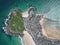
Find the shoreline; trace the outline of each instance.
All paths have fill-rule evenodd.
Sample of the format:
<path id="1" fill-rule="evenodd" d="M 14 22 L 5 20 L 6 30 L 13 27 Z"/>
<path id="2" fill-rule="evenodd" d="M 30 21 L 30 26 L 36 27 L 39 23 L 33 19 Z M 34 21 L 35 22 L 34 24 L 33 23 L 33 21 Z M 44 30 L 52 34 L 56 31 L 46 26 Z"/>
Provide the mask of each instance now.
<path id="1" fill-rule="evenodd" d="M 8 23 L 11 18 L 12 11 L 9 12 L 8 17 L 6 18 L 4 23 L 5 23 L 5 27 L 2 27 L 4 31 L 7 35 L 13 35 L 13 34 L 11 34 L 12 32 L 8 32 L 7 27 L 8 26 Z M 23 39 L 25 35 L 28 37 L 28 36 L 30 36 L 30 38 L 31 39 L 29 43 L 26 42 L 26 40 L 24 40 L 26 42 L 26 44 L 29 44 L 31 42 L 32 43 L 32 45 L 35 45 L 34 41 L 33 41 L 32 37 L 30 35 L 27 31 L 25 33 L 23 37 Z M 22 17 L 27 17 L 28 16 L 28 12 L 27 11 L 22 13 L 23 14 Z M 17 36 L 21 39 L 21 41 L 23 40 L 21 39 L 20 35 Z M 22 44 L 23 45 L 23 42 L 21 42 Z M 24 14 L 27 14 L 27 15 L 24 15 Z M 14 9 L 13 11 L 16 10 Z M 27 35 L 26 34 L 27 34 Z M 27 39 L 28 40 L 28 39 Z M 32 42 L 31 42 L 32 41 Z"/>
<path id="2" fill-rule="evenodd" d="M 9 29 L 7 29 L 8 23 L 11 18 L 11 15 L 12 15 L 12 11 L 10 11 L 6 19 L 6 18 L 4 23 L 5 23 L 5 26 L 3 27 L 3 29 L 5 31 L 5 33 L 9 35 L 10 32 L 8 32 Z M 13 10 L 14 11 L 14 10 Z"/>
<path id="3" fill-rule="evenodd" d="M 22 45 L 26 45 L 23 38 L 19 35 L 20 40 L 21 38 L 21 43 Z"/>
<path id="4" fill-rule="evenodd" d="M 15 12 L 15 10 L 19 10 L 17 7 L 16 9 L 12 9 L 9 13 L 7 19 L 6 17 L 4 24 L 5 22 L 5 26 L 3 27 L 2 27 L 6 34 L 9 35 L 14 36 L 18 36 L 19 35 L 21 36 L 24 35 L 18 32 L 15 32 L 9 29 L 8 24 L 9 26 L 9 21 L 10 21 L 12 17 Z"/>
<path id="5" fill-rule="evenodd" d="M 21 39 L 20 35 L 19 37 L 21 40 L 21 44 L 24 45 L 36 45 L 33 39 L 30 34 L 26 31 L 22 32 L 24 33 L 24 35 Z"/>
<path id="6" fill-rule="evenodd" d="M 7 19 L 6 17 L 4 24 L 5 22 L 5 26 L 3 27 L 2 28 L 7 35 L 8 33 L 8 32 L 6 28 L 8 25 L 8 23 L 7 23 L 11 17 L 10 16 L 12 13 L 12 11 L 10 11 L 7 17 Z"/>
<path id="7" fill-rule="evenodd" d="M 27 45 L 36 45 L 33 39 L 30 34 L 26 31 L 22 32 L 24 33 L 24 36 L 23 37 L 26 44 Z"/>

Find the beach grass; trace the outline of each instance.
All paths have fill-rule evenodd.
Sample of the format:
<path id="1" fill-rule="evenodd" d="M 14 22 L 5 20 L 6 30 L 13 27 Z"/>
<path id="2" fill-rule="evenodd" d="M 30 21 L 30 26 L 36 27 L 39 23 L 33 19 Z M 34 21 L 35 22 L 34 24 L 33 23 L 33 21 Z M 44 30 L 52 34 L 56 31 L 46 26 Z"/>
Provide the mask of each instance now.
<path id="1" fill-rule="evenodd" d="M 10 21 L 9 24 L 9 26 L 12 31 L 22 33 L 24 29 L 24 24 L 22 16 L 22 12 L 18 10 L 16 10 L 14 14 L 13 15 L 13 16 Z"/>

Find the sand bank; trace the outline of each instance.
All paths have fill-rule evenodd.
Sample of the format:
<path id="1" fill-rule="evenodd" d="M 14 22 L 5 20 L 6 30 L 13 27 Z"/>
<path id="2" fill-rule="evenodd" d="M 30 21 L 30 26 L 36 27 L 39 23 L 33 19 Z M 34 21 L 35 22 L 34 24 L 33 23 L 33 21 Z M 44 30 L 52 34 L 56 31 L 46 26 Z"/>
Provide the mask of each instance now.
<path id="1" fill-rule="evenodd" d="M 23 37 L 25 41 L 26 45 L 36 45 L 31 36 L 27 31 L 22 32 L 24 33 L 24 36 Z"/>
<path id="2" fill-rule="evenodd" d="M 49 38 L 52 39 L 60 39 L 60 31 L 55 27 L 57 26 L 51 26 L 50 24 L 46 24 L 46 22 L 49 20 L 42 18 L 40 21 L 40 23 L 42 27 L 42 31 L 43 35 L 44 35 Z"/>

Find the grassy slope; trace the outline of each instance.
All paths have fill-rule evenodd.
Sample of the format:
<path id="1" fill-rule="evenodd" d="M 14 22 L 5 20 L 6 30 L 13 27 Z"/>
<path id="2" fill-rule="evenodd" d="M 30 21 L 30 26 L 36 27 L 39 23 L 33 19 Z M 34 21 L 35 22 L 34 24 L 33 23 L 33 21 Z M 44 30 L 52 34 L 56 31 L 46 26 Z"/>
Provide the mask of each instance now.
<path id="1" fill-rule="evenodd" d="M 15 32 L 19 32 L 22 33 L 24 29 L 24 25 L 22 16 L 22 12 L 21 12 L 17 10 L 15 14 L 14 14 L 12 19 L 10 20 L 9 25 L 10 29 Z"/>

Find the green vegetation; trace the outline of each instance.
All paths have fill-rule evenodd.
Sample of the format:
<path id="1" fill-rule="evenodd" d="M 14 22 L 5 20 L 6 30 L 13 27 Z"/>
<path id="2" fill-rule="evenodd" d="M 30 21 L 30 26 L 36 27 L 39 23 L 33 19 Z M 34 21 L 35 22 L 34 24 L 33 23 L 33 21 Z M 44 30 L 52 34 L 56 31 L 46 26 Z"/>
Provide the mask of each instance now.
<path id="1" fill-rule="evenodd" d="M 25 28 L 24 29 L 24 24 L 22 14 L 23 13 L 19 10 L 15 10 L 15 13 L 13 13 L 13 17 L 11 19 L 9 23 L 9 27 L 12 31 L 22 33 Z"/>

